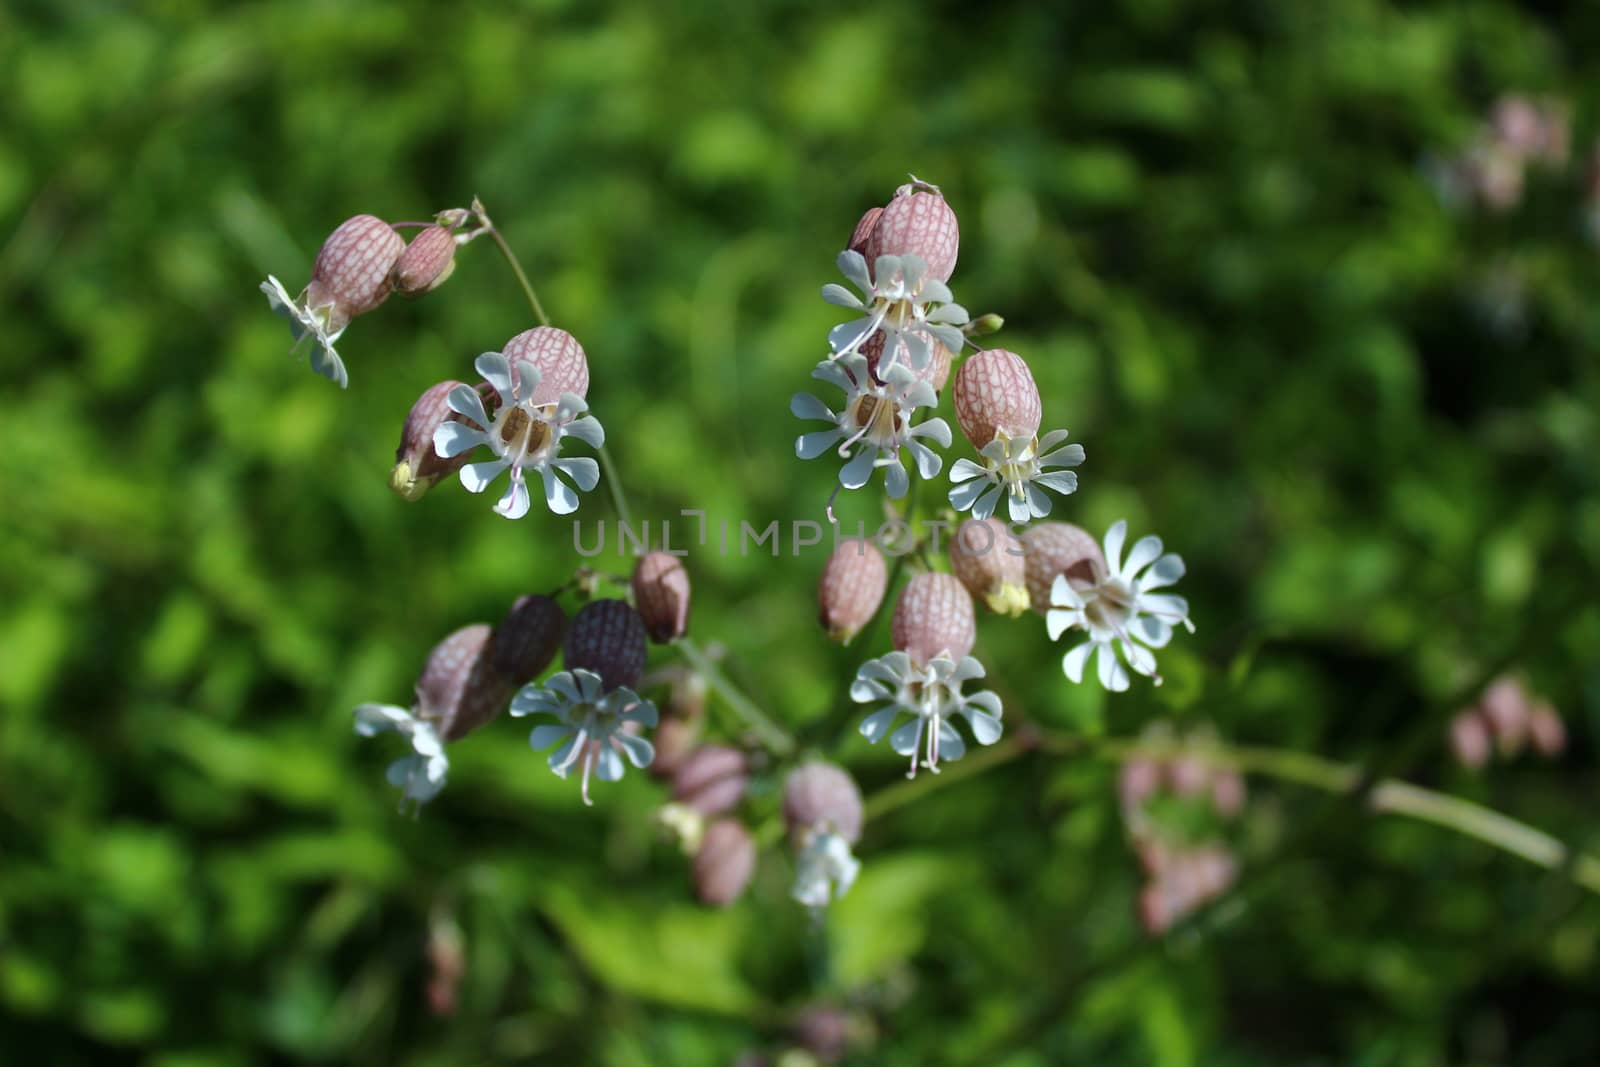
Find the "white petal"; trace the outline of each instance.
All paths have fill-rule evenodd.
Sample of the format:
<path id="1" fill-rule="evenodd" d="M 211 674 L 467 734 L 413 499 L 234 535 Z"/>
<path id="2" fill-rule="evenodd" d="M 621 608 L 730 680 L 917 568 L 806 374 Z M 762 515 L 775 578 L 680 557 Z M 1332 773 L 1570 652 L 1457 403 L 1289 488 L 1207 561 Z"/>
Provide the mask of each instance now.
<path id="1" fill-rule="evenodd" d="M 952 488 L 948 494 L 948 498 L 951 505 L 957 512 L 963 512 L 972 507 L 976 500 L 987 487 L 987 483 L 983 481 L 971 481 Z"/>
<path id="2" fill-rule="evenodd" d="M 985 712 L 969 708 L 965 711 L 972 730 L 974 739 L 983 745 L 990 745 L 998 741 L 1003 732 L 1003 726 L 1001 720 Z"/>
<path id="3" fill-rule="evenodd" d="M 1146 594 L 1139 597 L 1139 610 L 1151 614 L 1158 615 L 1171 622 L 1177 622 L 1188 618 L 1189 606 L 1185 597 L 1169 594 Z"/>
<path id="4" fill-rule="evenodd" d="M 332 346 L 331 338 L 321 339 L 309 351 L 309 361 L 313 370 L 344 388 L 348 387 L 348 377 L 345 365 Z"/>
<path id="5" fill-rule="evenodd" d="M 587 457 L 574 457 L 556 460 L 553 465 L 556 469 L 569 476 L 582 492 L 592 491 L 598 483 L 600 472 L 599 464 L 595 459 Z"/>
<path id="6" fill-rule="evenodd" d="M 1116 656 L 1115 651 L 1109 643 L 1098 645 L 1097 666 L 1098 677 L 1102 686 L 1109 691 L 1116 692 L 1126 691 L 1130 685 L 1128 674 Z"/>
<path id="7" fill-rule="evenodd" d="M 509 467 L 509 463 L 501 459 L 465 465 L 459 473 L 460 480 L 467 490 L 474 493 L 482 493 L 494 478 Z"/>
<path id="8" fill-rule="evenodd" d="M 913 439 L 908 441 L 906 447 L 910 452 L 919 475 L 924 480 L 931 480 L 937 476 L 943 465 L 942 457 L 917 440 Z"/>
<path id="9" fill-rule="evenodd" d="M 868 292 L 873 288 L 865 259 L 860 253 L 852 250 L 845 250 L 838 255 L 836 262 L 837 268 L 844 276 L 864 292 Z"/>
<path id="10" fill-rule="evenodd" d="M 1051 609 L 1046 612 L 1046 619 L 1048 636 L 1052 641 L 1059 640 L 1062 634 L 1078 625 L 1082 620 L 1082 613 L 1078 610 L 1069 610 Z"/>
<path id="11" fill-rule="evenodd" d="M 594 416 L 585 416 L 569 423 L 562 428 L 564 436 L 574 437 L 596 449 L 602 448 L 605 441 L 605 433 L 601 424 Z"/>
<path id="12" fill-rule="evenodd" d="M 515 372 L 514 393 L 519 403 L 531 400 L 535 395 L 542 378 L 542 373 L 534 363 L 524 359 L 516 361 Z"/>
<path id="13" fill-rule="evenodd" d="M 1126 537 L 1127 529 L 1126 520 L 1118 520 L 1108 530 L 1104 540 L 1104 554 L 1110 574 L 1118 574 L 1121 570 L 1120 560 L 1122 548 Z"/>
<path id="14" fill-rule="evenodd" d="M 939 728 L 939 759 L 944 760 L 957 760 L 964 756 L 966 751 L 965 743 L 961 736 L 949 722 L 941 722 Z"/>
<path id="15" fill-rule="evenodd" d="M 584 691 L 584 675 L 591 672 L 580 670 L 576 672 L 564 671 L 552 675 L 545 683 L 548 689 L 560 695 L 569 704 L 587 703 L 588 699 Z"/>
<path id="16" fill-rule="evenodd" d="M 888 731 L 893 721 L 900 710 L 897 706 L 891 705 L 872 713 L 865 718 L 860 725 L 860 733 L 871 743 L 877 743 Z"/>
<path id="17" fill-rule="evenodd" d="M 1047 488 L 1062 495 L 1069 495 L 1078 489 L 1078 475 L 1071 471 L 1053 471 L 1035 476 L 1033 484 Z"/>
<path id="18" fill-rule="evenodd" d="M 631 763 L 638 768 L 648 767 L 653 761 L 655 753 L 652 743 L 645 738 L 621 732 L 614 735 L 614 740 Z"/>
<path id="19" fill-rule="evenodd" d="M 948 425 L 943 418 L 932 418 L 919 424 L 911 430 L 911 436 L 916 437 L 927 437 L 937 443 L 943 448 L 951 447 L 952 435 Z"/>
<path id="20" fill-rule="evenodd" d="M 447 421 L 436 428 L 433 440 L 434 451 L 439 457 L 452 458 L 490 441 L 488 435 L 461 422 Z"/>
<path id="21" fill-rule="evenodd" d="M 1002 486 L 997 483 L 992 485 L 977 499 L 972 508 L 972 516 L 979 519 L 987 519 L 993 515 L 1003 491 Z"/>
<path id="22" fill-rule="evenodd" d="M 790 406 L 791 414 L 800 419 L 819 419 L 831 422 L 835 421 L 836 416 L 819 398 L 807 393 L 796 393 L 791 397 Z"/>
<path id="23" fill-rule="evenodd" d="M 971 460 L 963 457 L 957 460 L 951 469 L 950 478 L 953 483 L 961 483 L 974 478 L 987 477 L 988 473 L 987 469 Z M 948 425 L 945 429 L 948 433 Z M 944 422 L 940 418 L 939 422 Z"/>
<path id="24" fill-rule="evenodd" d="M 835 326 L 829 331 L 828 340 L 831 349 L 836 353 L 854 352 L 859 350 L 862 345 L 879 327 L 880 319 L 875 317 L 854 320 Z"/>
<path id="25" fill-rule="evenodd" d="M 453 387 L 447 395 L 447 406 L 453 411 L 475 422 L 479 427 L 486 428 L 490 426 L 490 420 L 478 392 L 470 386 L 462 384 Z"/>
<path id="26" fill-rule="evenodd" d="M 1155 561 L 1140 581 L 1139 586 L 1142 591 L 1152 590 L 1173 584 L 1185 575 L 1185 566 L 1180 556 L 1174 553 L 1168 553 Z"/>
<path id="27" fill-rule="evenodd" d="M 1120 648 L 1129 665 L 1135 672 L 1147 676 L 1155 676 L 1156 662 L 1154 655 L 1147 649 L 1135 643 L 1123 640 L 1119 642 Z"/>
<path id="28" fill-rule="evenodd" d="M 811 374 L 812 378 L 829 383 L 852 395 L 858 391 L 857 382 L 864 381 L 867 376 L 865 358 L 851 357 L 821 361 L 814 368 Z"/>
<path id="29" fill-rule="evenodd" d="M 414 719 L 410 711 L 401 707 L 371 703 L 365 703 L 354 708 L 355 721 L 354 726 L 355 732 L 362 736 L 370 737 L 380 733 L 392 731 L 409 732 Z"/>
<path id="30" fill-rule="evenodd" d="M 830 283 L 823 286 L 821 292 L 822 298 L 830 304 L 853 309 L 861 309 L 865 306 L 859 298 L 844 287 L 834 283 Z"/>
<path id="31" fill-rule="evenodd" d="M 505 355 L 498 352 L 486 352 L 479 355 L 475 361 L 474 366 L 479 375 L 492 386 L 499 395 L 503 404 L 512 404 L 516 402 L 512 387 L 510 367 Z"/>
<path id="32" fill-rule="evenodd" d="M 909 487 L 909 476 L 900 460 L 896 459 L 884 468 L 887 494 L 892 499 L 900 499 L 904 497 Z"/>
<path id="33" fill-rule="evenodd" d="M 1163 548 L 1160 538 L 1154 535 L 1146 535 L 1135 543 L 1121 571 L 1124 581 L 1131 581 L 1138 572 L 1160 556 Z"/>
<path id="34" fill-rule="evenodd" d="M 869 447 L 860 447 L 856 454 L 840 471 L 839 481 L 845 488 L 856 489 L 864 485 L 870 479 L 877 456 L 875 450 Z"/>
<path id="35" fill-rule="evenodd" d="M 615 749 L 608 745 L 601 749 L 597 757 L 596 775 L 600 780 L 610 782 L 619 780 L 623 776 L 625 768 L 621 758 Z"/>
<path id="36" fill-rule="evenodd" d="M 564 724 L 541 724 L 532 729 L 529 736 L 530 747 L 536 750 L 543 750 L 555 744 L 573 733 L 572 728 Z"/>
<path id="37" fill-rule="evenodd" d="M 1082 445 L 1074 443 L 1054 451 L 1049 451 L 1048 447 L 1041 442 L 1039 453 L 1039 461 L 1042 466 L 1051 467 L 1067 467 L 1080 465 L 1085 460 L 1085 452 Z"/>
<path id="38" fill-rule="evenodd" d="M 891 747 L 898 755 L 909 756 L 915 751 L 919 742 L 924 722 L 919 715 L 893 732 L 890 738 Z"/>
<path id="39" fill-rule="evenodd" d="M 812 432 L 799 436 L 796 440 L 796 456 L 802 459 L 813 459 L 825 453 L 843 437 L 843 432 L 836 428 L 828 430 Z"/>
<path id="40" fill-rule="evenodd" d="M 495 506 L 495 511 L 505 517 L 514 520 L 524 517 L 528 512 L 531 504 L 529 491 L 525 479 L 520 472 L 514 472 L 507 489 Z"/>
<path id="41" fill-rule="evenodd" d="M 1173 632 L 1172 628 L 1164 619 L 1150 615 L 1142 615 L 1135 619 L 1130 627 L 1130 634 L 1152 648 L 1163 648 L 1169 643 Z"/>
<path id="42" fill-rule="evenodd" d="M 1084 671 L 1089 655 L 1097 645 L 1091 641 L 1085 641 L 1068 652 L 1063 658 L 1063 670 L 1066 677 L 1074 683 L 1082 683 Z"/>
<path id="43" fill-rule="evenodd" d="M 579 499 L 576 492 L 564 482 L 557 478 L 555 472 L 547 466 L 541 470 L 547 505 L 553 513 L 560 515 L 570 514 L 579 507 Z"/>

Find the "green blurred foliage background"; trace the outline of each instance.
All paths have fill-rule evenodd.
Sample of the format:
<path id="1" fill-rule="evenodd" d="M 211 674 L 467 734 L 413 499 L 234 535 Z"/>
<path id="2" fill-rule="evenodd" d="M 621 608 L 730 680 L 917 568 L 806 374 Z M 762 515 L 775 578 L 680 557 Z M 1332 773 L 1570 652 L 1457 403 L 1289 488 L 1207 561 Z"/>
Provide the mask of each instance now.
<path id="1" fill-rule="evenodd" d="M 1154 943 L 1133 922 L 1139 874 L 1122 835 L 1111 764 L 1034 756 L 931 794 L 868 828 L 863 879 L 817 935 L 786 897 L 789 859 L 767 849 L 752 894 L 724 913 L 693 904 L 684 862 L 649 826 L 661 786 L 635 773 L 586 811 L 505 720 L 456 747 L 450 788 L 415 822 L 399 817 L 381 770 L 396 748 L 352 736 L 348 709 L 362 700 L 404 701 L 424 654 L 443 633 L 566 580 L 576 562 L 569 523 L 539 512 L 510 524 L 452 484 L 409 506 L 385 484 L 401 419 L 418 392 L 533 324 L 514 281 L 486 241 L 469 247 L 449 284 L 416 304 L 393 300 L 347 333 L 348 393 L 308 373 L 255 287 L 268 271 L 299 287 L 322 236 L 351 213 L 413 219 L 481 196 L 592 363 L 594 405 L 642 518 L 700 506 L 714 519 L 819 518 L 834 470 L 794 460 L 787 396 L 803 387 L 836 314 L 816 296 L 857 216 L 912 173 L 940 183 L 964 225 L 956 297 L 1008 320 L 999 342 L 1030 359 L 1047 415 L 1088 447 L 1081 488 L 1057 513 L 1099 531 L 1119 516 L 1185 554 L 1198 630 L 1162 658 L 1169 684 L 1112 699 L 1066 682 L 1038 617 L 983 621 L 979 648 L 1007 699 L 1007 721 L 1127 735 L 1159 717 L 1377 766 L 1486 801 L 1581 844 L 1595 836 L 1594 738 L 1600 726 L 1596 249 L 1583 234 L 1584 157 L 1600 126 L 1600 10 L 1587 3 L 1134 1 L 1126 4 L 587 4 L 167 3 L 12 2 L 0 10 L 0 427 L 0 1060 L 215 1067 L 272 1062 L 719 1064 L 753 1048 L 780 1053 L 793 1012 L 818 1000 L 846 1004 L 862 1033 L 852 1062 L 879 1064 L 1574 1064 L 1600 1061 L 1600 902 L 1477 843 L 1260 780 L 1234 838 L 1247 878 L 1226 922 Z M 838 720 L 840 685 L 874 647 L 832 648 L 814 626 L 815 549 L 796 558 L 692 556 L 696 635 L 728 646 L 730 672 L 783 722 L 812 731 Z M 1497 94 L 1518 89 L 1571 103 L 1577 160 L 1535 174 L 1515 211 L 1451 210 L 1428 184 L 1423 159 L 1466 145 Z M 1447 759 L 1440 701 L 1507 656 L 1564 711 L 1574 744 L 1555 766 L 1523 759 L 1471 777 Z M 452 1017 L 424 1010 L 428 929 L 443 916 L 459 924 L 468 967 Z M 901 760 L 853 737 L 836 751 L 870 793 L 899 779 Z M 881 516 L 876 492 L 845 500 L 845 522 Z"/>

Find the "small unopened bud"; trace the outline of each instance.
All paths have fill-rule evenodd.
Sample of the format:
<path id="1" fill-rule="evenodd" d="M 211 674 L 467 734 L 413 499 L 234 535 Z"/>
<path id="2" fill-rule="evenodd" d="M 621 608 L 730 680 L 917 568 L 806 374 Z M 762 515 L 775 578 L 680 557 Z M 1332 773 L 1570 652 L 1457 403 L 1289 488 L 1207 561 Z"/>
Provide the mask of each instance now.
<path id="1" fill-rule="evenodd" d="M 552 597 L 541 595 L 524 595 L 514 602 L 497 630 L 494 660 L 495 669 L 513 686 L 521 686 L 541 674 L 551 663 L 561 648 L 567 620 L 559 604 Z"/>
<path id="2" fill-rule="evenodd" d="M 700 732 L 700 724 L 686 719 L 669 717 L 661 721 L 652 736 L 656 756 L 649 767 L 650 774 L 658 778 L 669 779 L 674 776 L 694 748 Z"/>
<path id="3" fill-rule="evenodd" d="M 972 319 L 962 328 L 962 332 L 968 337 L 978 337 L 990 335 L 997 333 L 1003 328 L 1005 320 L 1000 314 L 990 312 Z"/>
<path id="4" fill-rule="evenodd" d="M 893 647 L 909 654 L 913 664 L 920 667 L 933 658 L 943 655 L 958 661 L 970 654 L 976 635 L 974 610 L 971 597 L 956 576 L 939 572 L 929 572 L 915 576 L 900 594 L 892 620 Z"/>
<path id="5" fill-rule="evenodd" d="M 980 351 L 968 357 L 957 374 L 953 390 L 954 406 L 962 431 L 974 447 L 981 450 L 1002 434 L 1010 438 L 1031 438 L 1037 433 L 1042 415 L 1041 399 L 1030 370 L 1022 359 L 1013 352 L 999 348 Z"/>
<path id="6" fill-rule="evenodd" d="M 1122 764 L 1118 779 L 1118 790 L 1121 806 L 1125 814 L 1137 813 L 1160 789 L 1163 775 L 1162 765 L 1158 761 L 1142 758 L 1133 758 Z"/>
<path id="7" fill-rule="evenodd" d="M 341 329 L 352 319 L 381 305 L 392 292 L 391 271 L 406 246 L 404 240 L 388 223 L 372 215 L 358 215 L 344 221 L 325 241 L 316 257 L 305 303 L 312 308 L 333 305 L 328 327 L 332 330 Z"/>
<path id="8" fill-rule="evenodd" d="M 742 798 L 748 785 L 748 761 L 742 752 L 727 745 L 705 745 L 696 749 L 684 758 L 673 777 L 672 792 L 674 800 L 708 816 L 721 814 L 734 808 Z"/>
<path id="9" fill-rule="evenodd" d="M 477 429 L 487 429 L 448 408 L 447 396 L 461 382 L 445 381 L 436 384 L 424 392 L 412 406 L 403 426 L 401 442 L 396 450 L 396 463 L 391 473 L 390 486 L 407 501 L 418 500 L 441 479 L 457 471 L 473 458 L 470 449 L 452 458 L 439 457 L 434 445 L 434 435 L 439 426 L 446 422 L 460 422 Z M 480 386 L 480 395 L 487 390 Z"/>
<path id="10" fill-rule="evenodd" d="M 873 233 L 883 212 L 883 207 L 872 207 L 862 215 L 851 235 L 848 245 L 848 249 L 862 254 L 866 257 L 867 249 Z M 868 257 L 869 270 L 873 261 Z"/>
<path id="11" fill-rule="evenodd" d="M 433 722 L 444 741 L 455 741 L 498 716 L 509 701 L 513 687 L 493 669 L 494 633 L 490 626 L 481 623 L 467 626 L 452 632 L 432 650 L 416 685 L 416 713 L 418 717 Z"/>
<path id="12" fill-rule="evenodd" d="M 1491 756 L 1493 741 L 1488 723 L 1475 707 L 1457 713 L 1450 723 L 1449 740 L 1451 749 L 1458 762 L 1468 770 L 1477 771 L 1487 764 Z"/>
<path id="13" fill-rule="evenodd" d="M 990 519 L 965 521 L 950 542 L 949 554 L 952 569 L 974 598 L 982 598 L 990 609 L 998 614 L 1017 616 L 1027 610 L 1030 602 L 1025 573 L 1025 555 L 1022 545 L 1001 520 Z"/>
<path id="14" fill-rule="evenodd" d="M 532 401 L 535 406 L 557 403 L 563 393 L 572 393 L 582 398 L 586 397 L 589 381 L 589 372 L 584 349 L 571 334 L 558 328 L 542 326 L 518 334 L 505 344 L 502 353 L 511 365 L 515 379 L 519 362 L 530 362 L 539 370 L 541 377 Z"/>
<path id="15" fill-rule="evenodd" d="M 436 288 L 446 280 L 454 270 L 456 243 L 454 233 L 445 226 L 435 225 L 422 229 L 408 244 L 395 262 L 392 281 L 395 291 L 404 296 L 420 296 Z"/>
<path id="16" fill-rule="evenodd" d="M 1533 706 L 1528 723 L 1529 733 L 1534 749 L 1547 758 L 1553 758 L 1560 755 L 1565 749 L 1567 740 L 1565 726 L 1559 714 L 1550 703 L 1542 701 Z"/>
<path id="17" fill-rule="evenodd" d="M 836 834 L 852 845 L 859 840 L 863 821 L 863 801 L 858 787 L 849 773 L 834 765 L 821 762 L 810 762 L 792 771 L 784 782 L 783 815 L 791 836 L 798 842 L 808 833 L 819 828 Z"/>
<path id="18" fill-rule="evenodd" d="M 643 622 L 636 611 L 623 600 L 593 600 L 578 612 L 571 625 L 564 646 L 565 667 L 569 670 L 586 669 L 599 675 L 605 690 L 635 686 L 642 674 L 647 654 L 646 636 Z"/>
<path id="19" fill-rule="evenodd" d="M 633 571 L 631 585 L 635 603 L 651 638 L 658 643 L 668 643 L 682 636 L 687 628 L 690 598 L 690 579 L 681 559 L 667 552 L 650 552 L 640 558 Z"/>
<path id="20" fill-rule="evenodd" d="M 753 875 L 756 861 L 756 843 L 743 825 L 734 819 L 719 819 L 707 827 L 693 863 L 693 876 L 696 893 L 704 903 L 719 907 L 728 905 L 744 893 Z"/>
<path id="21" fill-rule="evenodd" d="M 878 218 L 863 253 L 870 265 L 883 255 L 915 255 L 926 261 L 929 274 L 941 281 L 948 281 L 956 266 L 959 243 L 959 228 L 956 215 L 939 192 L 924 183 L 903 185 Z"/>
<path id="22" fill-rule="evenodd" d="M 1480 703 L 1482 712 L 1492 729 L 1500 752 L 1507 756 L 1514 756 L 1520 751 L 1527 737 L 1529 712 L 1528 694 L 1520 681 L 1512 676 L 1496 680 L 1485 692 Z"/>
<path id="23" fill-rule="evenodd" d="M 819 620 L 830 639 L 846 644 L 873 618 L 881 603 L 887 588 L 887 565 L 880 551 L 868 540 L 857 539 L 841 542 L 825 565 L 818 586 Z"/>
<path id="24" fill-rule="evenodd" d="M 1057 576 L 1064 575 L 1076 586 L 1095 585 L 1107 576 L 1107 568 L 1100 545 L 1088 532 L 1073 524 L 1062 522 L 1045 522 L 1031 526 L 1020 537 L 1024 550 L 1025 579 L 1033 611 L 1043 613 L 1049 610 L 1052 585 Z"/>
<path id="25" fill-rule="evenodd" d="M 1218 815 L 1227 818 L 1237 817 L 1244 809 L 1247 799 L 1247 787 L 1243 775 L 1236 770 L 1229 768 L 1215 771 L 1211 784 L 1211 801 L 1213 809 Z"/>

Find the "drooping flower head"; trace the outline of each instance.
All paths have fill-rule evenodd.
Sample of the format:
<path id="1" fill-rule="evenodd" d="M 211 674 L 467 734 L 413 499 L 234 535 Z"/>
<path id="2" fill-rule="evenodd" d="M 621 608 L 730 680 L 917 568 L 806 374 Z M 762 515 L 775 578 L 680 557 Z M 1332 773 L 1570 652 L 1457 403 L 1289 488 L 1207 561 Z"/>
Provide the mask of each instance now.
<path id="1" fill-rule="evenodd" d="M 909 777 L 914 777 L 920 761 L 937 774 L 939 759 L 959 759 L 966 747 L 952 721 L 966 717 L 975 739 L 986 746 L 1001 737 L 1001 701 L 992 691 L 963 694 L 964 683 L 985 676 L 984 667 L 969 654 L 976 636 L 972 599 L 958 579 L 943 573 L 924 573 L 913 579 L 902 592 L 891 624 L 896 651 L 863 664 L 851 688 L 851 697 L 860 704 L 887 703 L 864 719 L 859 730 L 873 744 L 888 734 L 893 751 L 911 758 Z M 902 713 L 913 716 L 890 735 L 890 727 Z"/>
<path id="2" fill-rule="evenodd" d="M 345 221 L 327 238 L 316 257 L 310 282 L 298 298 L 291 296 L 281 282 L 272 275 L 260 286 L 273 310 L 287 319 L 295 341 L 293 352 L 309 342 L 309 361 L 312 369 L 344 388 L 348 383 L 348 373 L 334 346 L 352 319 L 381 305 L 392 290 L 392 271 L 406 245 L 402 237 L 385 221 L 370 215 L 357 215 Z"/>
<path id="3" fill-rule="evenodd" d="M 1087 531 L 1073 524 L 1057 521 L 1034 524 L 1019 536 L 1024 550 L 1025 577 L 1031 609 L 1043 616 L 1049 609 L 1052 589 L 1057 576 L 1065 575 L 1075 583 L 1096 584 L 1105 577 L 1108 570 L 1098 541 Z"/>
<path id="4" fill-rule="evenodd" d="M 918 474 L 925 480 L 935 477 L 943 466 L 942 457 L 921 440 L 926 439 L 947 448 L 952 436 L 945 420 L 935 417 L 916 424 L 912 420 L 917 409 L 937 404 L 935 390 L 908 368 L 898 364 L 886 371 L 882 383 L 873 377 L 862 354 L 855 353 L 819 363 L 811 376 L 838 386 L 845 394 L 845 402 L 837 413 L 811 394 L 796 393 L 791 401 L 791 412 L 800 419 L 821 419 L 834 425 L 829 429 L 803 434 L 796 441 L 796 454 L 803 459 L 813 459 L 836 447 L 838 455 L 847 459 L 838 476 L 842 487 L 855 490 L 868 482 L 877 468 L 883 468 L 888 494 L 897 499 L 905 495 L 910 481 L 899 452 L 903 447 L 911 453 Z"/>
<path id="5" fill-rule="evenodd" d="M 587 787 L 592 772 L 603 781 L 615 781 L 624 774 L 623 756 L 636 767 L 647 767 L 655 757 L 652 744 L 634 732 L 658 724 L 657 708 L 631 689 L 640 679 L 646 656 L 645 625 L 631 606 L 620 600 L 598 600 L 586 605 L 574 618 L 565 643 L 565 670 L 552 675 L 542 686 L 527 685 L 515 697 L 510 708 L 513 715 L 541 714 L 552 716 L 556 721 L 535 726 L 530 734 L 530 746 L 540 750 L 558 746 L 548 759 L 551 769 L 563 779 L 574 766 L 581 767 L 583 803 L 591 804 Z"/>
<path id="6" fill-rule="evenodd" d="M 1081 682 L 1088 657 L 1098 649 L 1097 670 L 1099 681 L 1108 691 L 1128 690 L 1131 680 L 1117 656 L 1118 650 L 1131 670 L 1160 682 L 1152 649 L 1162 648 L 1170 641 L 1173 623 L 1180 623 L 1193 632 L 1185 598 L 1156 591 L 1177 582 L 1185 574 L 1182 559 L 1174 553 L 1163 554 L 1162 540 L 1150 534 L 1135 543 L 1125 563 L 1121 557 L 1128 527 L 1124 519 L 1112 524 L 1104 540 L 1105 569 L 1092 581 L 1080 581 L 1061 574 L 1054 579 L 1046 622 L 1053 641 L 1069 630 L 1082 630 L 1087 639 L 1067 653 L 1062 661 L 1065 674 L 1074 682 Z"/>
<path id="7" fill-rule="evenodd" d="M 457 387 L 469 388 L 464 383 L 452 380 L 437 383 L 424 392 L 412 406 L 405 421 L 390 480 L 390 486 L 406 500 L 417 501 L 444 477 L 460 470 L 470 457 L 464 452 L 447 459 L 438 455 L 434 441 L 438 428 L 446 422 L 460 422 L 464 417 L 449 407 L 448 396 Z M 469 428 L 482 431 L 485 426 L 473 424 Z M 485 386 L 480 388 L 480 399 L 487 390 Z"/>
<path id="8" fill-rule="evenodd" d="M 464 465 L 459 472 L 462 483 L 470 492 L 482 492 L 500 472 L 510 469 L 510 484 L 494 510 L 511 519 L 521 518 L 531 507 L 526 472 L 541 476 L 547 506 L 556 514 L 569 514 L 578 507 L 577 493 L 558 475 L 566 475 L 582 492 L 592 490 L 600 478 L 598 465 L 592 457 L 561 458 L 562 440 L 571 436 L 598 449 L 604 442 L 604 430 L 594 417 L 586 415 L 587 365 L 582 349 L 571 335 L 555 328 L 539 327 L 514 337 L 503 353 L 484 353 L 475 361 L 476 370 L 495 391 L 494 412 L 488 412 L 477 392 L 465 385 L 452 389 L 447 398 L 449 407 L 468 421 L 441 423 L 433 440 L 438 456 L 451 459 L 481 445 L 490 448 L 496 459 Z"/>
<path id="9" fill-rule="evenodd" d="M 1024 522 L 1049 515 L 1053 504 L 1043 488 L 1065 495 L 1077 490 L 1077 473 L 1059 468 L 1076 466 L 1085 459 L 1082 445 L 1065 443 L 1069 432 L 1059 429 L 1037 437 L 1042 415 L 1039 393 L 1027 364 L 1016 354 L 1003 349 L 987 349 L 968 357 L 957 374 L 952 392 L 958 420 L 964 434 L 981 455 L 982 463 L 963 458 L 952 466 L 950 478 L 957 485 L 948 492 L 951 505 L 958 511 L 970 511 L 976 519 L 992 516 L 1004 495 L 1012 522 Z"/>
<path id="10" fill-rule="evenodd" d="M 882 374 L 907 358 L 913 370 L 922 370 L 932 362 L 935 344 L 941 344 L 952 352 L 960 352 L 964 342 L 960 327 L 970 321 L 967 311 L 955 301 L 946 283 L 930 274 L 926 262 L 917 255 L 880 255 L 870 262 L 859 253 L 848 249 L 840 253 L 837 264 L 841 272 L 863 294 L 859 297 L 843 286 L 831 283 L 823 287 L 822 296 L 830 303 L 860 313 L 857 318 L 833 327 L 828 336 L 833 359 L 857 353 L 874 337 L 882 337 L 888 354 L 878 373 Z"/>
<path id="11" fill-rule="evenodd" d="M 1025 552 L 1020 542 L 999 519 L 968 520 L 961 525 L 950 542 L 949 555 L 952 569 L 974 598 L 982 598 L 989 608 L 996 613 L 1015 616 L 1028 609 L 1029 599 L 1025 571 Z"/>

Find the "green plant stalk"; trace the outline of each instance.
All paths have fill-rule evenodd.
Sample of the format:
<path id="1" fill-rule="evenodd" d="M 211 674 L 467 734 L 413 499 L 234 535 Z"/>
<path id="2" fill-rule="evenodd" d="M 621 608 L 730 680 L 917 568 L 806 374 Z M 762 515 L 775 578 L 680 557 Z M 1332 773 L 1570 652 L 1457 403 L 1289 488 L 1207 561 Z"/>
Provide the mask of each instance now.
<path id="1" fill-rule="evenodd" d="M 684 636 L 675 643 L 685 658 L 773 754 L 782 759 L 795 753 L 796 744 L 790 735 L 734 684 L 691 638 Z"/>

